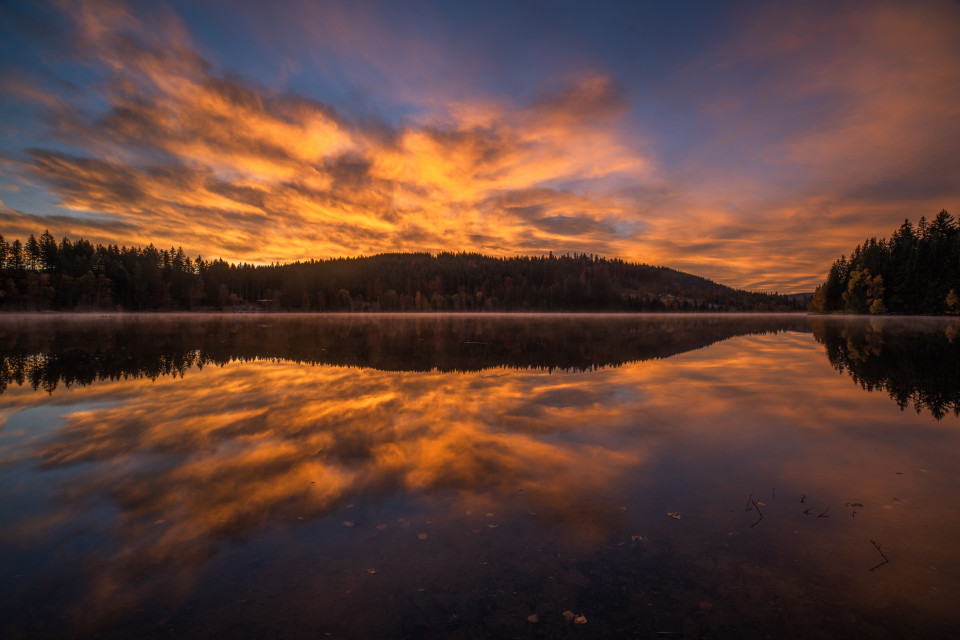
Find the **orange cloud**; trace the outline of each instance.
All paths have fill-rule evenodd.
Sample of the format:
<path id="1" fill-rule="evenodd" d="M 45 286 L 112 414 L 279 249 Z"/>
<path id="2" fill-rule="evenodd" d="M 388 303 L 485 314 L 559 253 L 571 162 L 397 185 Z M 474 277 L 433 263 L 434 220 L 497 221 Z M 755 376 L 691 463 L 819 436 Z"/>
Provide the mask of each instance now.
<path id="1" fill-rule="evenodd" d="M 447 103 L 443 117 L 407 123 L 394 130 L 351 122 L 323 103 L 288 95 L 276 95 L 233 78 L 217 77 L 193 49 L 176 17 L 164 14 L 161 28 L 147 27 L 121 5 L 84 2 L 72 9 L 88 54 L 110 69 L 107 114 L 85 116 L 64 105 L 53 105 L 59 127 L 93 152 L 92 157 L 34 149 L 24 171 L 51 187 L 65 209 L 97 212 L 118 223 L 114 231 L 76 216 L 69 228 L 94 240 L 182 245 L 192 254 L 266 262 L 408 250 L 473 250 L 497 255 L 585 249 L 613 253 L 622 248 L 615 239 L 632 235 L 631 204 L 613 196 L 579 194 L 562 188 L 565 183 L 623 174 L 639 177 L 646 171 L 647 161 L 619 141 L 615 126 L 625 102 L 611 78 L 601 75 L 577 78 L 527 107 L 504 101 Z M 499 206 L 510 194 L 538 192 L 535 216 Z"/>
<path id="2" fill-rule="evenodd" d="M 953 140 L 960 136 L 960 122 L 953 107 L 960 99 L 960 52 L 955 35 L 960 27 L 960 15 L 949 2 L 933 2 L 920 9 L 881 2 L 824 9 L 813 4 L 763 8 L 749 16 L 739 37 L 690 66 L 685 79 L 705 93 L 702 110 L 721 133 L 707 139 L 684 165 L 684 171 L 698 180 L 672 185 L 682 196 L 673 202 L 681 214 L 670 222 L 658 216 L 651 231 L 673 267 L 704 271 L 721 282 L 740 282 L 748 288 L 800 290 L 820 281 L 829 263 L 867 238 L 887 236 L 906 218 L 916 219 L 960 206 L 960 164 Z M 740 74 L 752 74 L 749 88 L 739 85 Z M 686 237 L 670 228 L 670 223 L 693 231 Z"/>
<path id="3" fill-rule="evenodd" d="M 21 99 L 44 105 L 58 134 L 74 151 L 35 149 L 9 172 L 48 188 L 71 214 L 38 218 L 33 233 L 48 225 L 56 235 L 82 234 L 94 241 L 183 246 L 188 253 L 257 263 L 395 251 L 471 250 L 496 255 L 581 251 L 680 268 L 732 285 L 754 289 L 811 290 L 833 259 L 870 235 L 890 233 L 904 218 L 930 214 L 960 202 L 957 154 L 950 142 L 960 134 L 951 106 L 960 99 L 960 60 L 953 35 L 960 20 L 950 5 L 932 4 L 921 11 L 882 2 L 824 12 L 813 6 L 767 8 L 743 17 L 739 31 L 648 92 L 689 109 L 691 131 L 661 131 L 636 108 L 637 92 L 612 71 L 579 65 L 541 80 L 529 98 L 511 98 L 470 87 L 468 69 L 451 70 L 443 54 L 443 34 L 430 41 L 398 38 L 375 12 L 299 7 L 305 31 L 356 62 L 356 80 L 388 87 L 415 109 L 396 123 L 344 114 L 326 104 L 219 73 L 216 64 L 199 55 L 187 29 L 171 11 L 159 10 L 149 20 L 118 3 L 85 2 L 69 5 L 85 61 L 104 70 L 101 111 L 83 111 L 17 77 L 8 81 Z M 4 209 L 4 224 L 17 231 L 30 219 Z M 691 137 L 679 152 L 666 150 L 679 135 Z M 483 66 L 464 52 L 456 64 Z M 280 12 L 292 21 L 290 6 Z"/>

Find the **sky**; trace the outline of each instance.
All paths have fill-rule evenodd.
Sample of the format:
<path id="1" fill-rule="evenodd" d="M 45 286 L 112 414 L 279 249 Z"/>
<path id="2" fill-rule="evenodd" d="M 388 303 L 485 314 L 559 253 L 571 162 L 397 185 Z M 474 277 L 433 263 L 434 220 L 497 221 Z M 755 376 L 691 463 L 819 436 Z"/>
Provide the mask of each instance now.
<path id="1" fill-rule="evenodd" d="M 437 2 L 179 1 L 155 2 L 7 0 L 0 7 L 0 229 L 8 240 L 49 229 L 54 236 L 125 245 L 181 247 L 190 255 L 260 264 L 405 251 L 469 251 L 498 256 L 588 253 L 680 269 L 740 288 L 786 293 L 811 292 L 836 258 L 867 238 L 889 236 L 904 220 L 960 212 L 960 5 L 957 1 L 885 2 Z"/>

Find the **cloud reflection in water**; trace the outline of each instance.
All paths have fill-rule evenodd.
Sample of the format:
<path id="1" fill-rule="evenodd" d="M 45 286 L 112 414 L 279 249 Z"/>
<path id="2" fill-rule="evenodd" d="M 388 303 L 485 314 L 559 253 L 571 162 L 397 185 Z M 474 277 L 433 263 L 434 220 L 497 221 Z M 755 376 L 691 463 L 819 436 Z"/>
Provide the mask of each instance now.
<path id="1" fill-rule="evenodd" d="M 585 370 L 488 367 L 469 371 L 391 370 L 256 359 L 190 369 L 186 375 L 99 381 L 87 387 L 58 387 L 51 396 L 14 385 L 5 390 L 7 464 L 33 463 L 33 479 L 61 478 L 46 499 L 43 518 L 20 517 L 2 537 L 28 547 L 34 540 L 63 539 L 63 529 L 85 527 L 104 540 L 80 571 L 86 588 L 74 603 L 81 619 L 133 611 L 164 592 L 164 601 L 211 599 L 218 572 L 231 576 L 255 569 L 298 608 L 315 593 L 331 600 L 317 611 L 343 606 L 344 616 L 368 633 L 382 633 L 392 612 L 359 621 L 370 602 L 406 601 L 419 586 L 456 595 L 457 611 L 469 610 L 475 593 L 493 594 L 504 582 L 550 604 L 572 597 L 616 600 L 617 589 L 647 589 L 658 580 L 677 580 L 685 588 L 661 585 L 645 599 L 707 598 L 728 607 L 710 615 L 735 621 L 774 592 L 789 616 L 800 615 L 808 598 L 873 619 L 908 609 L 935 621 L 948 621 L 956 560 L 948 555 L 958 518 L 954 499 L 957 480 L 947 471 L 960 450 L 952 415 L 938 421 L 898 409 L 884 394 L 867 394 L 830 366 L 810 334 L 797 333 L 748 334 L 671 357 Z M 19 435 L 22 417 L 51 403 L 62 408 L 63 418 L 49 434 Z M 897 559 L 869 584 L 877 537 Z M 752 492 L 763 493 L 765 519 L 758 528 L 742 504 Z M 763 589 L 732 594 L 742 582 Z M 376 569 L 377 584 L 367 583 L 367 567 Z M 423 616 L 447 610 L 435 602 Z"/>

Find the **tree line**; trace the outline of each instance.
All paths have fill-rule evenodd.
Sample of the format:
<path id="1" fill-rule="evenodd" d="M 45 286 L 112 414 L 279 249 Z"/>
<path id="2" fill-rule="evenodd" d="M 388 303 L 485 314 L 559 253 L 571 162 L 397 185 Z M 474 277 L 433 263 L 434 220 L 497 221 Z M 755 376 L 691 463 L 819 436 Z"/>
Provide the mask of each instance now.
<path id="1" fill-rule="evenodd" d="M 855 248 L 849 258 L 842 256 L 832 264 L 826 280 L 816 289 L 809 308 L 814 312 L 926 314 L 960 314 L 960 224 L 945 210 L 941 210 L 931 223 L 922 216 L 915 228 L 907 218 L 888 240 L 871 238 Z"/>
<path id="2" fill-rule="evenodd" d="M 0 310 L 106 310 L 151 311 L 164 310 L 383 311 L 778 311 L 801 310 L 805 303 L 792 297 L 734 289 L 700 277 L 670 269 L 584 254 L 496 258 L 474 253 L 398 253 L 261 265 L 189 258 L 182 250 L 95 244 L 82 239 L 56 241 L 48 230 L 36 238 L 32 233 L 26 241 L 0 239 Z"/>

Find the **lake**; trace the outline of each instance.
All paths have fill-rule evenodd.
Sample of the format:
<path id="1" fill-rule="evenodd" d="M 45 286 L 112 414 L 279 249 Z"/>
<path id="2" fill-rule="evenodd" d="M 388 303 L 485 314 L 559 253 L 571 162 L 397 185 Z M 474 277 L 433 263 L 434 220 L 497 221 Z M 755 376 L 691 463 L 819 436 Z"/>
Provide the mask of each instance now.
<path id="1" fill-rule="evenodd" d="M 255 315 L 2 316 L 0 329 L 0 637 L 414 638 L 669 638 L 952 637 L 960 625 L 960 319 L 704 315 L 666 316 L 329 316 Z"/>

